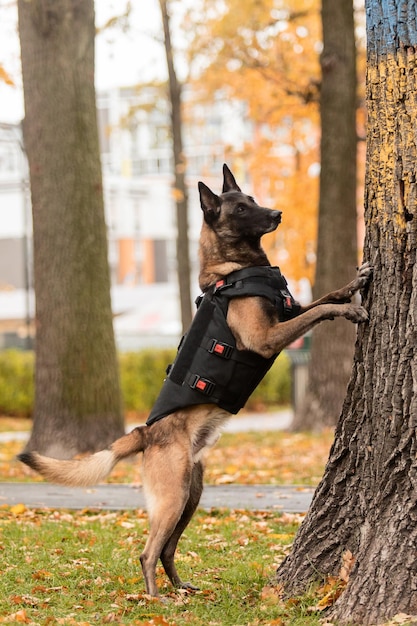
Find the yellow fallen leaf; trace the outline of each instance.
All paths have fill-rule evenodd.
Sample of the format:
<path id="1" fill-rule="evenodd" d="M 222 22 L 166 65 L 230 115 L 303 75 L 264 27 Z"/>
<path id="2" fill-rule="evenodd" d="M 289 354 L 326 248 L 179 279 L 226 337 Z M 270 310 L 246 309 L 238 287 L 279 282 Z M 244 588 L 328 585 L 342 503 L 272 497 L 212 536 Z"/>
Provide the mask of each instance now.
<path id="1" fill-rule="evenodd" d="M 344 588 L 340 588 L 336 588 L 322 597 L 315 607 L 316 610 L 323 610 L 333 605 L 338 598 L 341 594 Z"/>
<path id="2" fill-rule="evenodd" d="M 19 515 L 23 514 L 27 510 L 25 505 L 22 503 L 18 503 L 10 508 L 11 513 L 16 516 Z"/>

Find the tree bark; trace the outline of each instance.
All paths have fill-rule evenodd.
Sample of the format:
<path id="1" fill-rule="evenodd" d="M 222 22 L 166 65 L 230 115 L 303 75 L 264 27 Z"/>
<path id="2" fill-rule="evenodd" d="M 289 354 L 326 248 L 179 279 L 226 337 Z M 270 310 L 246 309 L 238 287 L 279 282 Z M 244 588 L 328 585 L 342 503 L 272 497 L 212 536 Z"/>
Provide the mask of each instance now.
<path id="1" fill-rule="evenodd" d="M 337 624 L 379 624 L 399 613 L 417 614 L 417 445 L 416 426 L 417 404 L 417 272 L 416 257 L 417 235 L 417 202 L 416 169 L 417 156 L 415 86 L 417 59 L 415 44 L 416 4 L 410 0 L 394 0 L 390 3 L 367 0 L 367 96 L 368 112 L 365 217 L 366 226 L 365 257 L 374 266 L 374 278 L 364 303 L 370 312 L 370 323 L 360 327 L 356 346 L 352 376 L 325 474 L 316 492 L 309 512 L 297 536 L 291 553 L 278 570 L 278 577 L 289 593 L 301 592 L 317 575 L 338 574 L 342 553 L 348 548 L 356 559 L 346 587 L 330 612 L 329 621 L 336 620 Z"/>
<path id="2" fill-rule="evenodd" d="M 357 261 L 356 170 L 357 137 L 356 130 L 356 56 L 352 0 L 322 0 L 323 47 L 321 59 L 322 78 L 320 102 L 321 128 L 321 165 L 316 275 L 313 293 L 315 299 L 350 281 L 353 277 Z M 311 355 L 307 393 L 305 399 L 297 409 L 292 425 L 292 429 L 318 429 L 336 424 L 341 408 L 351 370 L 354 347 L 355 329 L 348 321 L 335 320 L 330 331 L 327 324 L 318 326 L 312 333 Z"/>
<path id="3" fill-rule="evenodd" d="M 192 321 L 192 313 L 190 283 L 190 270 L 188 224 L 188 197 L 185 179 L 186 162 L 183 150 L 182 133 L 181 92 L 181 86 L 176 74 L 170 28 L 170 20 L 167 0 L 160 0 L 160 5 L 164 34 L 164 41 L 167 63 L 169 82 L 169 91 L 171 110 L 171 122 L 174 168 L 174 194 L 176 206 L 177 232 L 177 270 L 179 289 L 181 317 L 183 333 L 187 331 Z"/>
<path id="4" fill-rule="evenodd" d="M 34 274 L 36 301 L 36 356 L 34 426 L 27 449 L 62 458 L 103 448 L 124 431 L 110 299 L 110 288 L 94 87 L 94 0 L 75 1 L 71 0 L 19 0 L 18 6 L 25 105 L 24 138 L 29 163 L 33 212 Z"/>

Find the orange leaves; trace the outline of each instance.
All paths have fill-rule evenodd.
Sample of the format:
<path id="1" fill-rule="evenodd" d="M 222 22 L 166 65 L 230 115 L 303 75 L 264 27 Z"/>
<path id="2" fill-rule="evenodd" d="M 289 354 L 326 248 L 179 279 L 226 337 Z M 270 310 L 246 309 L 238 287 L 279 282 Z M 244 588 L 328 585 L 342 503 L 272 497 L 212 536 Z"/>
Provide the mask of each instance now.
<path id="1" fill-rule="evenodd" d="M 51 577 L 52 577 L 52 573 L 44 569 L 41 569 L 36 571 L 32 574 L 32 578 L 35 580 L 45 580 Z"/>
<path id="2" fill-rule="evenodd" d="M 323 473 L 333 438 L 333 432 L 329 430 L 320 435 L 303 433 L 293 434 L 282 432 L 272 432 L 224 434 L 217 444 L 208 454 L 205 482 L 209 484 L 295 484 L 316 485 Z M 15 460 L 14 456 L 21 450 L 21 442 L 10 442 L 6 445 L 0 444 L 0 472 L 4 480 L 21 480 L 42 481 L 40 477 L 24 465 Z M 141 464 L 135 460 L 131 462 L 125 461 L 118 464 L 110 476 L 107 482 L 141 484 Z"/>
<path id="3" fill-rule="evenodd" d="M 342 554 L 340 571 L 337 576 L 328 576 L 323 584 L 314 592 L 314 596 L 309 598 L 310 603 L 314 597 L 316 600 L 315 604 L 307 607 L 307 613 L 320 613 L 332 606 L 341 595 L 347 586 L 352 569 L 356 559 L 348 549 Z M 268 606 L 277 606 L 280 611 L 288 612 L 297 607 L 300 607 L 306 603 L 306 596 L 286 597 L 284 585 L 278 584 L 275 585 L 271 583 L 263 588 L 260 595 L 261 604 L 260 609 L 265 611 Z M 327 621 L 323 626 L 335 626 Z M 308 617 L 305 623 L 309 623 Z"/>
<path id="4" fill-rule="evenodd" d="M 319 0 L 295 0 L 278 6 L 269 0 L 231 0 L 213 5 L 210 0 L 205 0 L 203 17 L 197 8 L 193 17 L 195 38 L 190 51 L 192 56 L 201 58 L 203 71 L 195 82 L 195 98 L 211 100 L 216 92 L 225 100 L 231 98 L 244 104 L 253 129 L 247 142 L 228 157 L 230 164 L 243 158 L 253 186 L 253 192 L 260 204 L 284 210 L 283 226 L 269 238 L 266 248 L 289 279 L 313 278 L 315 262 L 315 248 L 318 196 L 319 128 L 318 105 L 321 76 L 319 64 L 319 55 L 322 48 Z"/>
<path id="5" fill-rule="evenodd" d="M 284 594 L 284 590 L 283 585 L 279 584 L 274 586 L 270 585 L 265 586 L 262 590 L 260 598 L 262 602 L 264 602 L 269 605 L 274 604 L 278 604 L 282 603 Z"/>
<path id="6" fill-rule="evenodd" d="M 4 82 L 6 84 L 11 86 L 15 86 L 15 83 L 8 72 L 5 69 L 1 64 L 0 66 L 0 82 Z"/>
<path id="7" fill-rule="evenodd" d="M 306 484 L 313 485 L 317 484 L 323 472 L 333 438 L 333 433 L 329 431 L 320 435 L 300 433 L 292 435 L 282 432 L 275 432 L 224 434 L 217 444 L 210 452 L 207 458 L 205 481 L 210 484 Z"/>
<path id="8" fill-rule="evenodd" d="M 314 611 L 322 611 L 332 606 L 344 591 L 348 583 L 351 571 L 355 562 L 355 558 L 350 550 L 346 550 L 342 555 L 341 567 L 338 576 L 328 576 L 326 582 L 319 588 L 317 592 L 320 598 L 317 604 L 311 609 Z"/>
<path id="9" fill-rule="evenodd" d="M 25 610 L 20 610 L 18 611 L 10 614 L 6 616 L 0 616 L 0 623 L 4 623 L 13 624 L 18 623 L 18 624 L 22 623 L 26 623 L 27 624 L 31 622 Z"/>
<path id="10" fill-rule="evenodd" d="M 342 555 L 342 563 L 341 568 L 339 573 L 339 577 L 344 583 L 348 583 L 351 571 L 355 562 L 355 558 L 350 550 L 346 550 Z"/>

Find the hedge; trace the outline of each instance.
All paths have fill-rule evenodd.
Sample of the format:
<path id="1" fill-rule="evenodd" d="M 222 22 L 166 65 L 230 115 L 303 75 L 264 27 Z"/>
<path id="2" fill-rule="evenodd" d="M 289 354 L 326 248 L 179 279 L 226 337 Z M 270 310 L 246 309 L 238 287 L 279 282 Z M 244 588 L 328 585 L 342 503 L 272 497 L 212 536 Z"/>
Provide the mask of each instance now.
<path id="1" fill-rule="evenodd" d="M 147 349 L 136 352 L 119 354 L 120 373 L 125 412 L 145 413 L 149 412 L 157 396 L 163 381 L 167 364 L 171 362 L 175 355 L 175 350 L 157 349 Z M 33 376 L 34 368 L 34 356 L 32 352 L 13 350 L 0 351 L 0 415 L 21 416 L 30 416 L 33 410 L 34 388 Z M 283 353 L 278 358 L 274 365 L 252 395 L 247 404 L 248 409 L 255 410 L 281 404 L 290 404 L 290 369 L 287 356 Z"/>

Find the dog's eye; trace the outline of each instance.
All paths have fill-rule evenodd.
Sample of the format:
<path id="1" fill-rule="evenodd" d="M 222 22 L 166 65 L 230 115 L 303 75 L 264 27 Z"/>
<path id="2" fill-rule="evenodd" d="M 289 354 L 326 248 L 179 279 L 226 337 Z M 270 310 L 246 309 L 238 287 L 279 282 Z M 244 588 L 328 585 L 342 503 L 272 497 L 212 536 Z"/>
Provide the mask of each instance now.
<path id="1" fill-rule="evenodd" d="M 236 212 L 239 214 L 243 214 L 246 210 L 246 209 L 245 205 L 241 204 L 238 204 L 236 208 Z"/>

